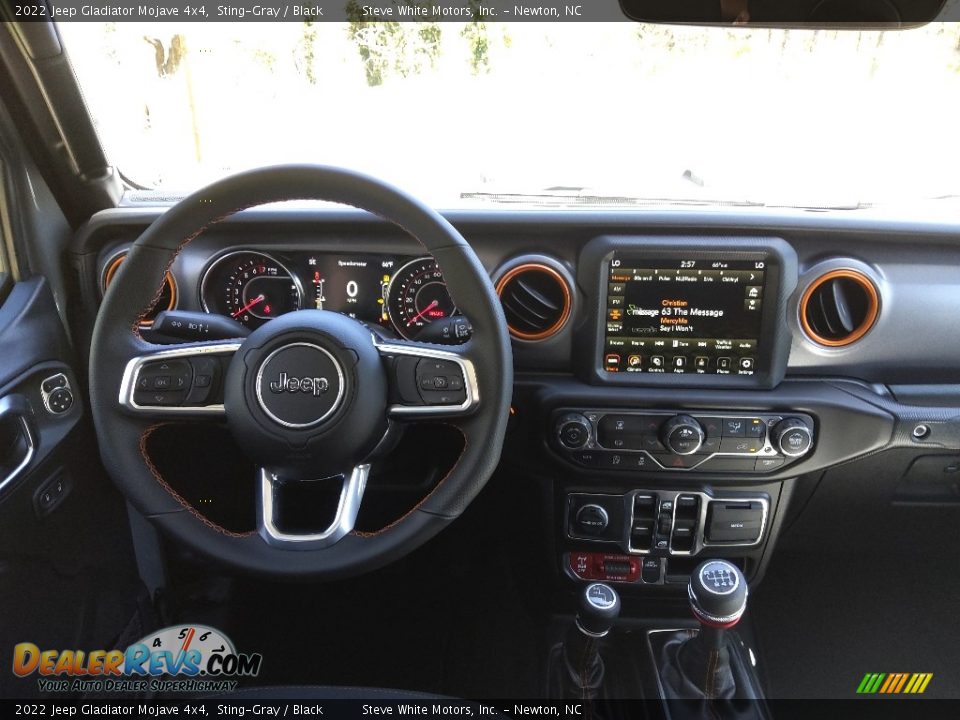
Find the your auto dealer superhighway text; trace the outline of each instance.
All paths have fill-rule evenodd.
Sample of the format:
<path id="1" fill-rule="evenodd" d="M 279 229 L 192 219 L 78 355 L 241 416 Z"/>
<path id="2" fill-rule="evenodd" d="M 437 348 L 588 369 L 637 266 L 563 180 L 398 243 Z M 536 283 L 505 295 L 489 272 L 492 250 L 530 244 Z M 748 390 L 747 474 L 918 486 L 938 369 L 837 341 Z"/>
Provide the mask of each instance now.
<path id="1" fill-rule="evenodd" d="M 118 705 L 108 704 L 59 705 L 55 704 L 50 706 L 50 716 L 124 715 L 149 716 L 163 716 L 208 715 L 203 702 L 195 706 L 159 705 L 142 704 L 136 705 Z M 246 715 L 275 717 L 292 716 L 324 716 L 323 705 L 315 704 L 304 705 L 298 704 L 264 704 L 240 705 L 218 704 L 216 710 L 219 715 L 233 715 L 242 717 Z"/>

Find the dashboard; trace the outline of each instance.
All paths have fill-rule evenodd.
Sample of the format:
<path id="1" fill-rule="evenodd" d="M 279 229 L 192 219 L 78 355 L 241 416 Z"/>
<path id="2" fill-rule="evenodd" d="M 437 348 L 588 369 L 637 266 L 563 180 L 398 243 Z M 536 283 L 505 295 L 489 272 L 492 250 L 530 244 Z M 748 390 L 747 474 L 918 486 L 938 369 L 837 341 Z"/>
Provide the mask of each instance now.
<path id="1" fill-rule="evenodd" d="M 633 213 L 597 212 L 453 212 L 446 214 L 473 246 L 499 291 L 514 341 L 514 358 L 517 371 L 569 373 L 592 385 L 754 388 L 773 387 L 785 377 L 847 377 L 870 383 L 948 383 L 960 381 L 960 370 L 941 338 L 958 328 L 957 315 L 944 300 L 960 287 L 960 229 L 955 222 L 888 220 L 860 212 L 812 213 L 786 210 L 738 214 L 672 211 Z M 293 308 L 318 307 L 344 312 L 400 337 L 418 337 L 429 326 L 457 316 L 456 293 L 414 239 L 365 213 L 342 210 L 249 210 L 201 235 L 176 258 L 156 308 L 218 313 L 253 327 Z M 79 279 L 81 326 L 90 326 L 104 290 L 130 245 L 163 208 L 124 207 L 96 215 L 76 236 L 73 255 Z M 615 269 L 645 271 L 620 284 Z M 659 313 L 646 327 L 636 322 L 653 310 Z M 737 273 L 764 272 L 739 284 Z M 712 283 L 715 272 L 729 280 Z M 687 306 L 663 307 L 670 300 Z"/>
<path id="2" fill-rule="evenodd" d="M 500 298 L 513 343 L 514 375 L 513 415 L 500 467 L 541 488 L 558 571 L 571 579 L 599 579 L 646 592 L 682 591 L 685 575 L 705 556 L 732 558 L 753 579 L 762 573 L 792 495 L 885 450 L 906 450 L 921 468 L 937 468 L 960 449 L 960 364 L 949 338 L 960 332 L 960 316 L 953 301 L 960 289 L 960 222 L 890 220 L 865 212 L 754 211 L 741 213 L 670 211 L 633 212 L 464 211 L 445 213 L 476 251 Z M 356 210 L 258 209 L 241 213 L 198 236 L 175 258 L 154 308 L 222 316 L 250 330 L 297 309 L 314 308 L 345 313 L 389 336 L 435 343 L 461 343 L 469 337 L 470 320 L 458 311 L 458 291 L 416 241 L 390 225 Z M 91 329 L 103 291 L 122 266 L 123 254 L 163 208 L 125 207 L 99 214 L 78 232 L 71 253 L 83 301 L 69 304 L 72 327 Z"/>

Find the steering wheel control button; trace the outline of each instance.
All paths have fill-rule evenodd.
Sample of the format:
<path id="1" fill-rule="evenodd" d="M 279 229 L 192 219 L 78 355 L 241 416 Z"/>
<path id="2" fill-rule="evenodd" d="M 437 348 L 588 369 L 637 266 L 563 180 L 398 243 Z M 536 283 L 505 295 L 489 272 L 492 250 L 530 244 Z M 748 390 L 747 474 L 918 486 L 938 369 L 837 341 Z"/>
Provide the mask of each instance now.
<path id="1" fill-rule="evenodd" d="M 307 342 L 295 342 L 281 347 L 270 353 L 260 366 L 256 379 L 255 391 L 260 407 L 271 420 L 287 428 L 298 429 L 314 427 L 330 417 L 340 405 L 345 393 L 345 381 L 341 365 L 331 353 L 319 345 Z"/>
<path id="2" fill-rule="evenodd" d="M 182 405 L 186 398 L 186 392 L 182 391 L 143 391 L 135 393 L 134 401 L 139 405 L 144 406 L 169 407 Z"/>
<path id="3" fill-rule="evenodd" d="M 589 535 L 598 535 L 602 534 L 609 524 L 609 518 L 608 514 L 604 508 L 595 504 L 588 504 L 581 507 L 577 512 L 575 518 L 575 522 L 581 533 Z"/>
<path id="4" fill-rule="evenodd" d="M 190 362 L 184 359 L 153 360 L 144 364 L 140 369 L 135 385 L 134 400 L 139 406 L 152 406 L 165 407 L 181 405 L 185 401 L 193 379 L 193 372 Z"/>
<path id="5" fill-rule="evenodd" d="M 811 428 L 801 418 L 786 418 L 775 425 L 772 430 L 772 440 L 775 448 L 784 455 L 791 457 L 798 457 L 807 453 L 812 448 L 813 438 Z"/>
<path id="6" fill-rule="evenodd" d="M 417 363 L 415 374 L 420 397 L 426 405 L 458 405 L 466 402 L 466 392 L 464 386 L 464 380 L 460 365 L 454 361 L 424 358 Z"/>
<path id="7" fill-rule="evenodd" d="M 157 390 L 163 391 L 170 390 L 185 390 L 189 388 L 192 377 L 191 366 L 187 360 L 158 360 L 144 364 L 139 373 L 136 386 L 137 391 L 147 392 Z"/>
<path id="8" fill-rule="evenodd" d="M 193 370 L 193 381 L 185 402 L 189 405 L 195 405 L 199 406 L 213 404 L 213 400 L 220 385 L 220 378 L 222 374 L 220 362 L 216 357 L 197 357 L 189 359 Z"/>

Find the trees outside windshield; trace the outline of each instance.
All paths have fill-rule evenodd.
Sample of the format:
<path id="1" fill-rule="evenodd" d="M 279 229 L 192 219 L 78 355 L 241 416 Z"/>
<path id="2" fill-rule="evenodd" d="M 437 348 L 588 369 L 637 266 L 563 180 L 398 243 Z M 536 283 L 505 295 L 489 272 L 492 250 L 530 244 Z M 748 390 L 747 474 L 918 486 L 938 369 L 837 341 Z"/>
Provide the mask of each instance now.
<path id="1" fill-rule="evenodd" d="M 463 194 L 527 194 L 744 201 L 791 205 L 849 205 L 893 202 L 960 193 L 957 143 L 946 141 L 960 111 L 960 24 L 942 23 L 902 32 L 780 30 L 659 26 L 628 23 L 321 23 L 67 23 L 60 27 L 108 155 L 132 181 L 150 187 L 189 190 L 235 170 L 280 162 L 321 162 L 364 170 L 403 186 L 432 203 L 448 207 L 466 204 Z"/>

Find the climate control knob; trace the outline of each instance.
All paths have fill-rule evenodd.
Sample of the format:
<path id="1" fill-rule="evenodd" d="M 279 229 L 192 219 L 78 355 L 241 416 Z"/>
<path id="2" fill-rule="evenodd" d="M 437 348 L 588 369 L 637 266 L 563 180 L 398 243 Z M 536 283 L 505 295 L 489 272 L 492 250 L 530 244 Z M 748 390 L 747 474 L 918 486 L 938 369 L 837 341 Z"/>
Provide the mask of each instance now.
<path id="1" fill-rule="evenodd" d="M 812 430 L 807 423 L 799 418 L 785 418 L 772 427 L 771 432 L 772 443 L 777 450 L 784 455 L 792 457 L 802 456 L 808 452 L 812 446 L 813 440 Z"/>
<path id="2" fill-rule="evenodd" d="M 557 440 L 567 449 L 578 449 L 584 447 L 589 441 L 592 431 L 592 427 L 588 419 L 582 415 L 575 413 L 560 417 L 556 424 Z"/>
<path id="3" fill-rule="evenodd" d="M 673 453 L 677 455 L 690 455 L 697 452 L 703 444 L 705 437 L 703 429 L 697 420 L 687 415 L 677 415 L 664 423 L 660 430 L 661 442 Z"/>

